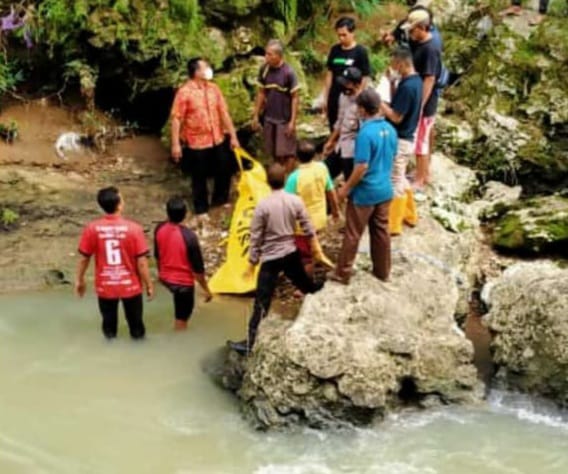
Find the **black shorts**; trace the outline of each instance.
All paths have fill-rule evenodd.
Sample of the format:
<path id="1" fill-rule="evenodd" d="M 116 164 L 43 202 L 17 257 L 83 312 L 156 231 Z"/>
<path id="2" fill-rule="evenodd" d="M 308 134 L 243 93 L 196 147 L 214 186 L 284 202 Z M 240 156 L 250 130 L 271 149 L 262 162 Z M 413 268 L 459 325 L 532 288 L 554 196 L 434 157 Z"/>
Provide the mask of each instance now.
<path id="1" fill-rule="evenodd" d="M 122 301 L 124 312 L 129 328 L 130 334 L 133 339 L 142 339 L 145 335 L 145 327 L 143 321 L 143 302 L 142 293 L 131 298 L 113 299 L 98 298 L 99 307 L 102 318 L 102 331 L 106 338 L 111 339 L 117 337 L 118 323 L 118 311 L 119 301 Z"/>
<path id="2" fill-rule="evenodd" d="M 170 291 L 173 295 L 174 303 L 175 320 L 188 321 L 192 314 L 195 302 L 195 290 L 194 286 L 186 286 L 162 282 Z"/>

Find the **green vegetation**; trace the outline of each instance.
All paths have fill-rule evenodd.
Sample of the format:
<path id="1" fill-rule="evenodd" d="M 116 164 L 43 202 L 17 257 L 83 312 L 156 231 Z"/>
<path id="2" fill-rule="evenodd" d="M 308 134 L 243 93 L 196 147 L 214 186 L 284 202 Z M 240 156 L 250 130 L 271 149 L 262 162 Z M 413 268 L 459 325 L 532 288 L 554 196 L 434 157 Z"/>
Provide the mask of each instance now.
<path id="1" fill-rule="evenodd" d="M 18 67 L 17 63 L 9 61 L 6 54 L 0 52 L 0 94 L 8 92 L 15 90 L 17 85 L 23 80 L 23 74 L 22 70 Z"/>
<path id="2" fill-rule="evenodd" d="M 10 228 L 16 224 L 20 218 L 18 213 L 8 208 L 4 208 L 1 213 L 0 220 L 0 224 L 6 229 Z"/>

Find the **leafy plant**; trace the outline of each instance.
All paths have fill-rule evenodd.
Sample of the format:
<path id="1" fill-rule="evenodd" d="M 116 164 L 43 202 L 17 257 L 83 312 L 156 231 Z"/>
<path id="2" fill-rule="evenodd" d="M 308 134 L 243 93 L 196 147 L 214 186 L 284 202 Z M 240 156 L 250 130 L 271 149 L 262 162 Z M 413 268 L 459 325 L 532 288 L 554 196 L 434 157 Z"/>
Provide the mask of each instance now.
<path id="1" fill-rule="evenodd" d="M 23 80 L 23 73 L 17 66 L 15 62 L 8 61 L 7 57 L 3 54 L 0 54 L 0 94 L 15 90 L 17 84 Z"/>
<path id="2" fill-rule="evenodd" d="M 2 211 L 0 219 L 0 223 L 1 223 L 3 227 L 8 227 L 12 226 L 17 223 L 20 217 L 18 213 L 8 208 L 4 208 Z"/>

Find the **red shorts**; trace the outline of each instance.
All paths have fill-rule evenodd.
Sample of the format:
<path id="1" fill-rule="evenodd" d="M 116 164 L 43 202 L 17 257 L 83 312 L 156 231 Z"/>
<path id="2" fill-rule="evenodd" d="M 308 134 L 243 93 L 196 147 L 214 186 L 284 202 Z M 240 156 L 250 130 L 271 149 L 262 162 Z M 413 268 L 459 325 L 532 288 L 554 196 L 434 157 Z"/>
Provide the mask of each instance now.
<path id="1" fill-rule="evenodd" d="M 306 265 L 312 263 L 313 257 L 311 245 L 311 238 L 304 235 L 299 235 L 295 237 L 295 239 L 297 248 L 300 254 L 301 259 L 303 264 Z"/>
<path id="2" fill-rule="evenodd" d="M 430 117 L 421 117 L 420 119 L 416 136 L 415 147 L 415 154 L 421 156 L 428 156 L 431 152 L 430 134 L 435 122 L 435 115 Z"/>

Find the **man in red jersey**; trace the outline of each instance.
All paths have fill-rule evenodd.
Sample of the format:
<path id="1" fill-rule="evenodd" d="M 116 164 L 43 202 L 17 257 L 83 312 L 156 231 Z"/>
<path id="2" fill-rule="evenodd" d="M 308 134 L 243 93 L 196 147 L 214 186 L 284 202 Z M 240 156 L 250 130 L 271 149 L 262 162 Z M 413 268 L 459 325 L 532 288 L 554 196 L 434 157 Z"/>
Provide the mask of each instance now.
<path id="1" fill-rule="evenodd" d="M 172 197 L 167 203 L 166 208 L 169 220 L 161 223 L 156 227 L 154 235 L 154 253 L 157 261 L 160 281 L 173 293 L 175 317 L 175 330 L 180 331 L 185 330 L 194 308 L 195 281 L 197 281 L 205 293 L 205 301 L 209 302 L 212 298 L 205 275 L 204 263 L 198 239 L 195 233 L 183 224 L 187 214 L 187 206 L 181 197 Z"/>
<path id="2" fill-rule="evenodd" d="M 95 286 L 102 319 L 102 332 L 108 340 L 117 336 L 119 299 L 122 302 L 131 337 L 140 340 L 145 334 L 143 315 L 142 283 L 149 299 L 153 298 L 154 291 L 149 272 L 147 257 L 149 253 L 142 228 L 139 224 L 122 218 L 124 203 L 118 189 L 113 186 L 99 190 L 96 201 L 105 212 L 104 216 L 89 223 L 83 231 L 79 246 L 80 259 L 78 263 L 75 291 L 79 297 L 83 297 L 86 291 L 85 276 L 91 256 L 95 256 Z"/>

